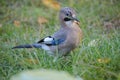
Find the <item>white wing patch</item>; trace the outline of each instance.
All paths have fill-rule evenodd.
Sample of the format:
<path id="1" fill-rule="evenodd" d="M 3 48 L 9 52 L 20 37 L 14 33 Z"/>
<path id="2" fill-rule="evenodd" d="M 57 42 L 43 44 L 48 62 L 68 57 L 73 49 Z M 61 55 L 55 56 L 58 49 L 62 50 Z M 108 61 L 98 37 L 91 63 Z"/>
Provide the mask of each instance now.
<path id="1" fill-rule="evenodd" d="M 54 38 L 46 37 L 44 40 L 46 42 L 54 40 L 52 39 Z"/>
<path id="2" fill-rule="evenodd" d="M 47 37 L 44 39 L 44 43 L 48 43 L 47 44 L 51 43 L 54 39 L 51 37 Z"/>

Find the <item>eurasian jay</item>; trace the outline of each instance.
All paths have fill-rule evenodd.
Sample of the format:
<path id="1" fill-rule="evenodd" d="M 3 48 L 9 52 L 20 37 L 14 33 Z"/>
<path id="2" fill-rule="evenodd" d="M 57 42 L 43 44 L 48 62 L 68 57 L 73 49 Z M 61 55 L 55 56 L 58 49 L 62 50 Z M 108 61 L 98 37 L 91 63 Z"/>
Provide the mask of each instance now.
<path id="1" fill-rule="evenodd" d="M 76 13 L 73 9 L 68 7 L 65 7 L 60 10 L 59 18 L 61 26 L 59 30 L 52 35 L 50 36 L 45 37 L 47 38 L 42 39 L 36 43 L 33 44 L 21 45 L 14 47 L 13 48 L 13 49 L 20 48 L 41 48 L 48 52 L 49 55 L 57 56 L 55 55 L 57 54 L 61 56 L 68 54 L 68 53 L 77 47 L 78 47 L 80 42 L 81 42 L 82 36 L 82 30 L 80 28 L 78 19 L 76 17 Z"/>

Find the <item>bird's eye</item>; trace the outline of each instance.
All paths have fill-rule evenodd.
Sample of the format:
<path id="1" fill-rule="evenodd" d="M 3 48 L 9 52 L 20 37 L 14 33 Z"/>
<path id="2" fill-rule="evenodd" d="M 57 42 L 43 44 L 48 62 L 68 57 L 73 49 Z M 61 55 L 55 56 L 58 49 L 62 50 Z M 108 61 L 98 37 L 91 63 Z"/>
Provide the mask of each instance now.
<path id="1" fill-rule="evenodd" d="M 66 15 L 69 16 L 68 12 Z"/>

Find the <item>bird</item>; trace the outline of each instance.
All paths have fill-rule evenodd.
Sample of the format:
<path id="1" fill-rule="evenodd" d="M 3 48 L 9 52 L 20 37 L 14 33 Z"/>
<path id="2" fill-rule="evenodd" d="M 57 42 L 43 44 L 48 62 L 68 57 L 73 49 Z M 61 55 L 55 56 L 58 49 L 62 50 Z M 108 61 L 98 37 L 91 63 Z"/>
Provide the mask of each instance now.
<path id="1" fill-rule="evenodd" d="M 54 35 L 48 36 L 47 36 L 36 43 L 30 44 L 21 45 L 13 47 L 12 49 L 23 48 L 40 48 L 45 50 L 46 52 L 47 50 L 48 55 L 57 56 L 57 55 L 60 56 L 64 56 L 68 54 L 73 50 L 78 47 L 82 40 L 82 38 L 83 34 L 81 29 L 80 26 L 80 21 L 77 19 L 75 10 L 72 8 L 68 7 L 64 7 L 60 9 L 59 13 L 60 29 L 53 34 Z"/>

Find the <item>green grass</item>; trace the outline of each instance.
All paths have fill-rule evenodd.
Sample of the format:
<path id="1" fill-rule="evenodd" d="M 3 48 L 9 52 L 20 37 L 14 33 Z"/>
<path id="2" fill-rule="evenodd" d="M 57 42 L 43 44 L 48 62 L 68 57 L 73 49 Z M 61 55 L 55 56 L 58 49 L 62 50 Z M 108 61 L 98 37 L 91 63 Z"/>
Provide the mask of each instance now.
<path id="1" fill-rule="evenodd" d="M 33 69 L 45 68 L 46 69 L 53 69 L 66 71 L 75 76 L 79 76 L 83 78 L 85 80 L 118 80 L 118 77 L 120 77 L 120 30 L 112 30 L 111 32 L 107 33 L 105 32 L 103 24 L 104 20 L 108 19 L 110 20 L 114 18 L 120 17 L 120 13 L 119 15 L 120 9 L 120 1 L 114 0 L 106 0 L 102 1 L 98 0 L 71 0 L 67 2 L 66 1 L 62 1 L 60 2 L 62 6 L 62 7 L 67 6 L 74 8 L 77 12 L 79 21 L 80 19 L 81 28 L 83 31 L 84 35 L 83 40 L 81 46 L 72 52 L 67 56 L 64 58 L 60 58 L 55 62 L 53 62 L 53 58 L 48 56 L 44 50 L 38 49 L 26 49 L 12 50 L 11 48 L 16 45 L 36 42 L 40 39 L 44 37 L 52 34 L 57 30 L 59 29 L 58 11 L 55 10 L 50 8 L 46 8 L 43 4 L 39 3 L 38 4 L 39 0 L 36 0 L 36 2 L 32 3 L 32 1 L 26 0 L 20 1 L 16 1 L 12 0 L 10 3 L 6 1 L 2 0 L 0 4 L 1 4 L 0 11 L 0 24 L 2 24 L 2 27 L 0 27 L 0 79 L 3 80 L 9 80 L 10 77 L 15 74 L 24 70 Z M 48 19 L 49 23 L 39 25 L 37 22 L 37 17 L 42 16 Z M 92 47 L 87 45 L 93 40 L 97 40 L 98 41 L 95 46 Z M 15 20 L 20 21 L 20 26 L 16 27 L 13 23 Z"/>

